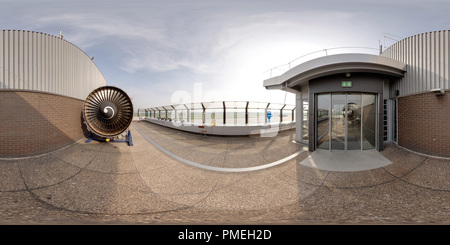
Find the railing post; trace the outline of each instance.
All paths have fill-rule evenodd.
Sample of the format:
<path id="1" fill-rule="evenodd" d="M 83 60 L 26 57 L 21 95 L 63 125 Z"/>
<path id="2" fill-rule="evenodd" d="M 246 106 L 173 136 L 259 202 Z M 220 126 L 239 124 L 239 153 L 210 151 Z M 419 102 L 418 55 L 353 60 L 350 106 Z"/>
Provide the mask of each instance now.
<path id="1" fill-rule="evenodd" d="M 202 123 L 205 124 L 205 108 L 203 104 L 204 103 L 201 103 L 202 109 L 203 107 L 202 118 Z"/>
<path id="2" fill-rule="evenodd" d="M 282 105 L 284 106 L 280 109 L 280 123 L 283 122 L 283 110 L 286 105 Z"/>
<path id="3" fill-rule="evenodd" d="M 177 111 L 173 105 L 170 106 L 173 108 L 173 113 L 175 113 L 175 118 L 174 119 L 176 123 L 177 119 Z"/>
<path id="4" fill-rule="evenodd" d="M 190 113 L 189 109 L 186 105 L 185 103 L 184 105 L 187 111 L 187 122 L 190 122 Z"/>
<path id="5" fill-rule="evenodd" d="M 295 112 L 296 107 L 294 107 L 292 111 L 292 122 L 294 122 L 294 118 Z"/>
<path id="6" fill-rule="evenodd" d="M 249 103 L 248 100 L 246 105 L 245 112 L 245 123 L 247 126 L 248 122 L 248 107 Z"/>
<path id="7" fill-rule="evenodd" d="M 225 126 L 226 122 L 226 110 L 225 101 L 223 101 L 223 123 Z"/>

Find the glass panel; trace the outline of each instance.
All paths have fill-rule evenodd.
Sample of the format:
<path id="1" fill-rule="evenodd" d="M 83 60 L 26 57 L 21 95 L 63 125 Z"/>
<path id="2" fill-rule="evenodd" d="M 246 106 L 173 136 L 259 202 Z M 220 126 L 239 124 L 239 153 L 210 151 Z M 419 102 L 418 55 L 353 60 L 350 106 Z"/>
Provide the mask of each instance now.
<path id="1" fill-rule="evenodd" d="M 254 109 L 263 109 L 267 108 L 268 104 L 269 103 L 259 102 L 249 102 L 248 108 L 251 109 L 249 108 Z"/>
<path id="2" fill-rule="evenodd" d="M 375 127 L 376 123 L 376 96 L 372 94 L 363 94 L 363 104 L 362 102 L 363 110 L 362 126 L 363 128 L 363 150 L 374 149 L 375 149 L 375 145 L 376 129 Z"/>
<path id="3" fill-rule="evenodd" d="M 167 119 L 170 120 L 175 120 L 175 115 L 174 110 L 167 110 Z"/>
<path id="4" fill-rule="evenodd" d="M 347 150 L 361 150 L 361 98 L 361 94 L 348 94 L 347 97 Z"/>
<path id="5" fill-rule="evenodd" d="M 286 110 L 293 110 L 295 107 L 295 105 L 285 105 L 283 109 Z"/>
<path id="6" fill-rule="evenodd" d="M 203 107 L 201 103 L 192 103 L 190 104 L 186 104 L 187 108 L 191 110 L 203 109 Z"/>
<path id="7" fill-rule="evenodd" d="M 329 148 L 329 132 L 330 120 L 329 116 L 330 100 L 330 94 L 320 94 L 322 95 L 317 95 L 317 148 L 320 149 L 324 149 L 328 150 Z"/>
<path id="8" fill-rule="evenodd" d="M 206 109 L 223 109 L 223 102 L 204 102 L 203 105 Z"/>
<path id="9" fill-rule="evenodd" d="M 186 109 L 186 106 L 183 104 L 179 104 L 181 105 L 174 105 L 173 107 L 178 110 Z"/>
<path id="10" fill-rule="evenodd" d="M 203 124 L 203 111 L 201 110 L 190 110 L 190 121 L 192 124 L 201 125 Z"/>
<path id="11" fill-rule="evenodd" d="M 271 109 L 269 108 L 267 112 L 271 114 L 271 118 L 269 119 L 268 120 L 269 123 L 275 123 L 280 122 L 280 110 L 278 109 Z"/>
<path id="12" fill-rule="evenodd" d="M 177 110 L 177 117 L 178 121 L 182 122 L 186 122 L 188 117 L 187 112 L 187 110 Z"/>
<path id="13" fill-rule="evenodd" d="M 309 115 L 308 113 L 309 107 L 308 103 L 309 104 L 308 100 L 304 100 L 302 101 L 303 105 L 302 118 L 301 117 L 302 123 L 302 138 L 304 141 L 308 141 L 309 137 L 309 126 L 308 128 L 309 120 Z"/>
<path id="14" fill-rule="evenodd" d="M 292 109 L 288 110 L 284 109 L 282 111 L 282 122 L 290 122 L 294 121 L 292 119 Z"/>
<path id="15" fill-rule="evenodd" d="M 247 102 L 239 101 L 226 101 L 225 104 L 226 109 L 241 109 L 239 108 L 245 109 L 247 105 Z"/>
<path id="16" fill-rule="evenodd" d="M 332 117 L 331 124 L 332 122 L 331 129 L 332 139 L 331 150 L 345 150 L 345 130 L 346 124 L 345 119 L 345 115 L 346 107 L 345 109 L 346 99 L 346 94 L 332 94 Z"/>
<path id="17" fill-rule="evenodd" d="M 210 126 L 216 126 L 223 125 L 223 110 L 221 109 L 206 109 L 205 112 L 205 125 Z"/>
<path id="18" fill-rule="evenodd" d="M 271 103 L 268 108 L 272 110 L 278 110 L 278 111 L 284 107 L 286 105 L 282 104 L 279 104 Z"/>
<path id="19" fill-rule="evenodd" d="M 265 115 L 266 117 L 265 110 L 263 109 L 248 109 L 248 124 L 251 125 L 264 125 L 265 123 Z"/>
<path id="20" fill-rule="evenodd" d="M 241 125 L 245 125 L 245 109 L 228 109 L 227 107 L 226 112 L 226 125 L 230 126 Z"/>

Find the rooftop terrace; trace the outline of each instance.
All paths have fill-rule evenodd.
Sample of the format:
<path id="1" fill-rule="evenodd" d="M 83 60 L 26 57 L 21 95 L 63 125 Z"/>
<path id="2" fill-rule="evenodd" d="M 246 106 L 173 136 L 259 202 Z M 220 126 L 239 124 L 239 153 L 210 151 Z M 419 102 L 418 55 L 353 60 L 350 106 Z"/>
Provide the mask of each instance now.
<path id="1" fill-rule="evenodd" d="M 301 144 L 293 143 L 295 130 L 286 130 L 273 137 L 243 136 L 235 137 L 204 136 L 167 128 L 145 122 L 134 121 L 131 128 L 134 146 L 121 143 L 89 142 L 82 140 L 61 150 L 40 156 L 20 159 L 0 160 L 0 223 L 7 224 L 231 224 L 396 224 L 403 223 L 448 224 L 450 219 L 450 163 L 449 159 L 435 158 L 408 151 L 388 143 L 380 154 L 389 161 L 362 169 L 337 168 L 343 159 L 337 155 L 330 161 L 313 155 Z M 246 171 L 223 171 L 230 169 L 241 169 Z M 199 164 L 199 166 L 191 164 L 185 160 Z"/>

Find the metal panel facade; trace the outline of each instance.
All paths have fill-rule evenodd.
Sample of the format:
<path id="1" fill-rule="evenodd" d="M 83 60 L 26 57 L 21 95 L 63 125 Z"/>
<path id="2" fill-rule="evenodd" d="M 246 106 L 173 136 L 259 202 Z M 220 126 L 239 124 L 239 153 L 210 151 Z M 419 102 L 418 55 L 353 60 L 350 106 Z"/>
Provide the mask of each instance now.
<path id="1" fill-rule="evenodd" d="M 401 61 L 407 64 L 407 71 L 404 77 L 395 82 L 391 85 L 390 96 L 393 97 L 395 90 L 399 90 L 401 96 L 425 92 L 435 88 L 440 88 L 446 90 L 450 88 L 449 79 L 449 39 L 450 31 L 444 30 L 419 34 L 402 40 L 394 44 L 383 52 L 382 55 L 388 57 Z"/>
<path id="2" fill-rule="evenodd" d="M 46 92 L 63 95 L 83 100 L 87 97 L 89 93 L 98 87 L 106 85 L 106 80 L 98 68 L 88 55 L 76 46 L 69 42 L 53 35 L 37 32 L 17 30 L 2 30 L 0 33 L 0 89 L 31 90 Z"/>

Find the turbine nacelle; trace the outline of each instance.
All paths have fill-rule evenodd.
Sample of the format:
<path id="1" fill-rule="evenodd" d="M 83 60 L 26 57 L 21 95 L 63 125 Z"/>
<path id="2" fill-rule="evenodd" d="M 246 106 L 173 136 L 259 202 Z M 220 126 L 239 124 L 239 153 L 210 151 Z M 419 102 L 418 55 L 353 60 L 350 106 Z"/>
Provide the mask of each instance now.
<path id="1" fill-rule="evenodd" d="M 84 103 L 83 110 L 83 118 L 88 130 L 98 138 L 104 139 L 108 141 L 110 140 L 121 139 L 127 135 L 129 127 L 133 118 L 133 106 L 130 97 L 122 90 L 116 87 L 110 86 L 104 86 L 96 89 L 90 93 Z"/>

